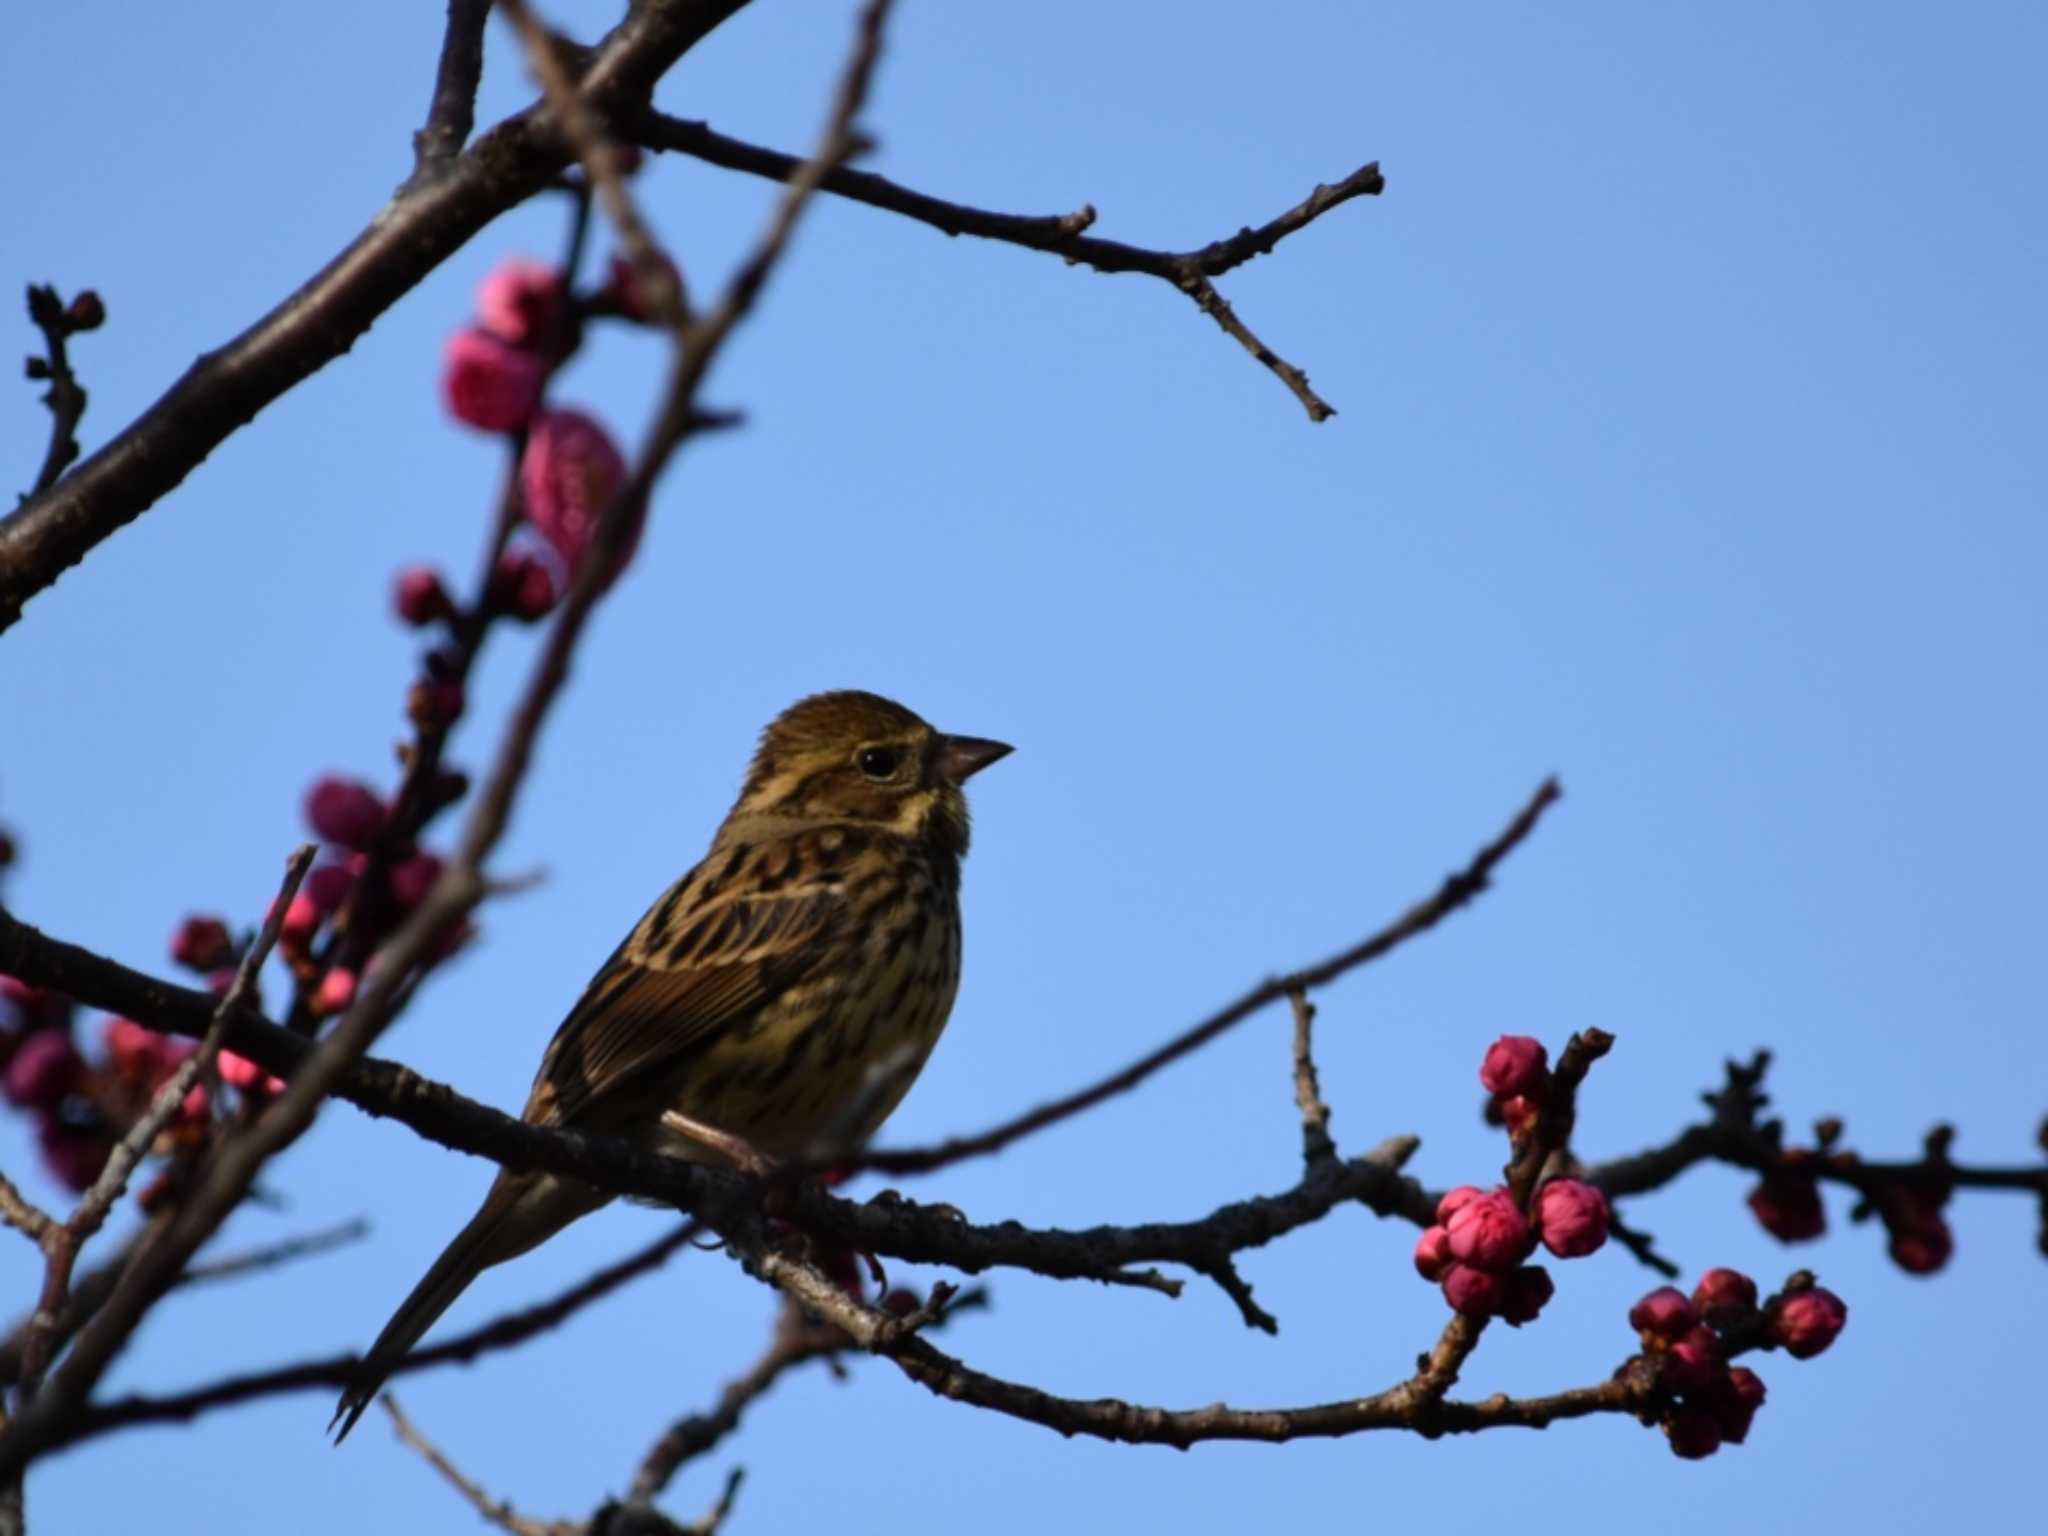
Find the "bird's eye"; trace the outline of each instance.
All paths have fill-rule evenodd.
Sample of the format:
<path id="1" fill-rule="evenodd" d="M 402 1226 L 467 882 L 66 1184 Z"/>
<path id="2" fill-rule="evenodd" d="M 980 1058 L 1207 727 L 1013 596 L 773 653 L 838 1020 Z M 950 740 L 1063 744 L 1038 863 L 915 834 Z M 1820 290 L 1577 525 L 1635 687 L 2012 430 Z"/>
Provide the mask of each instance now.
<path id="1" fill-rule="evenodd" d="M 867 747 L 860 752 L 857 759 L 858 766 L 865 775 L 876 780 L 886 780 L 895 773 L 899 760 L 897 751 L 884 747 Z"/>

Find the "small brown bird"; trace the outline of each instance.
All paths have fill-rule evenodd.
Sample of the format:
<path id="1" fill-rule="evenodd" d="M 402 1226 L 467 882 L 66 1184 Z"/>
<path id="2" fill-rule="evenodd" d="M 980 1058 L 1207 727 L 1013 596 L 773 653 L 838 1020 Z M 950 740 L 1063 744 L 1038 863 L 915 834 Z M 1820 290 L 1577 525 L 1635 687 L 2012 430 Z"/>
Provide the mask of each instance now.
<path id="1" fill-rule="evenodd" d="M 871 1136 L 904 1095 L 947 1021 L 960 974 L 959 868 L 970 837 L 963 782 L 1013 749 L 997 741 L 939 733 L 907 708 L 870 693 L 839 690 L 800 700 L 765 729 L 737 801 L 701 862 L 661 896 L 591 981 L 550 1042 L 522 1115 L 529 1123 L 625 1137 L 698 1162 L 729 1163 L 715 1132 L 768 1156 L 793 1154 L 826 1133 L 856 1145 Z M 590 1186 L 546 1173 L 501 1171 L 481 1208 L 436 1261 L 381 1332 L 337 1406 L 338 1442 L 353 1426 L 395 1366 L 482 1270 L 524 1253 L 611 1198 Z M 672 1111 L 711 1129 L 711 1139 L 663 1121 Z"/>

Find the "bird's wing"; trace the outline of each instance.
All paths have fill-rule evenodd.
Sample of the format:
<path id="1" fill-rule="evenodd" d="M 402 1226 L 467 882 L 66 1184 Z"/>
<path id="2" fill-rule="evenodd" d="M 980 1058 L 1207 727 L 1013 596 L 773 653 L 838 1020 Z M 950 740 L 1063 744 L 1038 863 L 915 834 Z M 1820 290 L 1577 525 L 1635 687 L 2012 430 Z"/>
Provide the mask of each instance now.
<path id="1" fill-rule="evenodd" d="M 848 902 L 837 880 L 801 879 L 764 891 L 721 855 L 706 861 L 663 896 L 592 980 L 549 1044 L 525 1113 L 530 1121 L 608 1129 L 651 1108 L 641 1102 L 728 1028 L 747 1019 L 811 970 L 846 917 Z M 791 849 L 782 851 L 786 871 L 802 862 Z"/>

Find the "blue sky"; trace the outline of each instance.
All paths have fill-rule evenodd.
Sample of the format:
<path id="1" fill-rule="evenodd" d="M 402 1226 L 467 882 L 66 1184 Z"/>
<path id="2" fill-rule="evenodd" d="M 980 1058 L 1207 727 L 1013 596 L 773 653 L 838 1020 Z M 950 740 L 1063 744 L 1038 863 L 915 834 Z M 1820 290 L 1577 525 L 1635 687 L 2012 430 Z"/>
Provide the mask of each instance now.
<path id="1" fill-rule="evenodd" d="M 548 870 L 421 999 L 383 1049 L 487 1101 L 515 1107 L 558 1014 L 647 900 L 699 853 L 766 718 L 816 687 L 866 685 L 1019 752 L 976 784 L 965 985 L 947 1039 L 884 1138 L 911 1142 L 981 1125 L 1116 1065 L 1259 978 L 1342 946 L 1431 888 L 1554 770 L 1568 797 L 1477 910 L 1323 997 L 1324 1081 L 1346 1149 L 1413 1130 L 1431 1182 L 1484 1181 L 1501 1150 L 1476 1119 L 1476 1062 L 1498 1032 L 1617 1034 L 1582 1103 L 1580 1150 L 1602 1157 L 1669 1135 L 1729 1055 L 1774 1046 L 1776 1098 L 1796 1126 L 1836 1112 L 1868 1155 L 1907 1155 L 1944 1118 L 1969 1160 L 2024 1161 L 2048 1098 L 2043 570 L 2043 15 L 2038 8 L 1330 5 L 947 6 L 906 0 L 869 113 L 878 169 L 930 191 L 1020 213 L 1097 206 L 1105 236 L 1191 246 L 1261 220 L 1374 156 L 1390 181 L 1223 284 L 1248 321 L 1342 412 L 1322 427 L 1169 289 L 822 204 L 709 392 L 750 426 L 693 447 L 665 481 L 642 556 L 596 622 L 520 807 L 503 866 Z M 440 416 L 435 360 L 494 261 L 558 247 L 559 206 L 508 216 L 49 594 L 0 643 L 0 816 L 26 847 L 6 896 L 25 918 L 151 969 L 185 910 L 258 914 L 318 772 L 387 779 L 416 640 L 385 617 L 390 573 L 422 558 L 468 571 L 494 488 L 495 447 Z M 2041 1508 L 2038 1214 L 2018 1199 L 1960 1199 L 1956 1261 L 1933 1282 L 1901 1275 L 1839 1200 L 1825 1245 L 1784 1251 L 1748 1220 L 1740 1176 L 1707 1170 L 1631 1210 L 1686 1267 L 1816 1268 L 1851 1303 L 1850 1331 L 1822 1360 L 1760 1364 L 1772 1394 L 1748 1446 L 1690 1466 L 1626 1420 L 1430 1445 L 1405 1437 L 1171 1453 L 1080 1444 L 931 1399 L 875 1361 L 795 1379 L 669 1495 L 690 1516 L 736 1462 L 751 1472 L 734 1529 L 1240 1529 L 1276 1518 L 1632 1529 L 1645 1507 L 1674 1532 L 1818 1519 L 1864 1531 L 2017 1527 Z M 21 15 L 0 91 L 0 276 L 99 287 L 112 318 L 79 345 L 90 447 L 330 257 L 406 174 L 441 10 L 79 4 Z M 1442 1302 L 1407 1269 L 1413 1231 L 1350 1211 L 1245 1263 L 1281 1335 L 1251 1335 L 1211 1290 L 1165 1299 L 998 1275 L 995 1309 L 949 1335 L 973 1362 L 1066 1392 L 1178 1404 L 1311 1402 L 1388 1385 L 1438 1329 Z M 524 1512 L 587 1514 L 672 1417 L 706 1403 L 764 1340 L 772 1302 L 718 1255 L 692 1254 L 531 1348 L 407 1384 L 408 1407 L 470 1472 Z M 338 1105 L 273 1171 L 282 1206 L 239 1215 L 223 1246 L 368 1214 L 370 1241 L 262 1283 L 194 1292 L 160 1309 L 108 1385 L 149 1390 L 364 1343 L 487 1183 L 487 1171 Z M 299 1530 L 460 1529 L 473 1517 L 376 1420 L 335 1453 L 321 1394 L 108 1441 L 37 1469 L 30 1513 L 45 1529 Z M 1278 1011 L 1086 1121 L 921 1187 L 978 1218 L 1061 1223 L 1190 1215 L 1296 1177 L 1283 1016 Z M 666 108 L 792 150 L 810 142 L 852 10 L 760 0 L 664 83 Z M 1465 1377 L 1475 1394 L 1599 1380 L 1629 1349 L 1624 1310 L 1653 1278 L 1613 1250 L 1567 1267 L 1541 1325 L 1487 1340 Z M 663 159 L 639 188 L 700 289 L 729 268 L 774 194 L 766 185 Z M 540 1296 L 654 1234 L 659 1214 L 614 1209 L 475 1287 L 452 1327 Z M 636 433 L 660 362 L 651 342 L 607 334 L 558 392 Z M 482 759 L 533 647 L 525 634 L 493 646 L 455 755 Z M 30 481 L 46 420 L 22 383 L 0 413 L 0 484 Z M 486 119 L 526 100 L 524 73 L 494 33 Z M 52 1199 L 13 1117 L 0 1123 L 0 1164 Z M 27 1302 L 34 1264 L 0 1245 L 0 1292 Z M 549 8 L 588 35 L 611 6 Z"/>

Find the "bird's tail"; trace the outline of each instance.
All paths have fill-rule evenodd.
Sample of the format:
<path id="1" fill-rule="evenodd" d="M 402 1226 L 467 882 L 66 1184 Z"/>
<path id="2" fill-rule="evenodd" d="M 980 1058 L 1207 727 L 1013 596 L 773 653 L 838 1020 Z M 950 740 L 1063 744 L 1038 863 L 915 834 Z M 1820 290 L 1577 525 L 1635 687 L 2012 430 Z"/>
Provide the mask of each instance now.
<path id="1" fill-rule="evenodd" d="M 338 1445 L 348 1434 L 402 1359 L 483 1270 L 524 1253 L 606 1201 L 593 1190 L 548 1175 L 501 1175 L 478 1212 L 447 1246 L 386 1324 L 345 1389 L 329 1426 Z"/>

